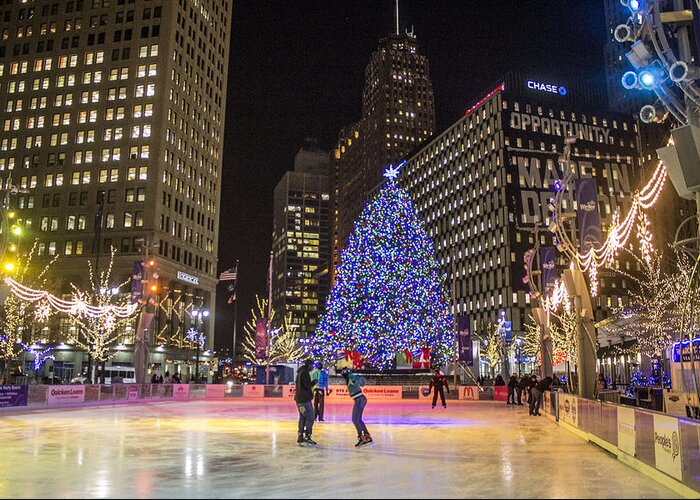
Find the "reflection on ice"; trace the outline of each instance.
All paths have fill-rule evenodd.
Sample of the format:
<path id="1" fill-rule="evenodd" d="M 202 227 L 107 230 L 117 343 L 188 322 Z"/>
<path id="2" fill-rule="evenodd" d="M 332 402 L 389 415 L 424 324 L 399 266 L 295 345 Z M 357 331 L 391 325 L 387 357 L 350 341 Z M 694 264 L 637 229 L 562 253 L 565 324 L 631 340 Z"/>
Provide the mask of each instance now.
<path id="1" fill-rule="evenodd" d="M 662 498 L 674 497 L 672 492 L 547 420 L 529 418 L 526 411 L 491 402 L 453 402 L 447 410 L 435 409 L 417 402 L 369 403 L 364 416 L 376 442 L 370 447 L 355 449 L 356 434 L 350 420 L 351 404 L 328 404 L 324 421 L 314 424 L 314 438 L 320 445 L 315 449 L 296 447 L 297 410 L 293 402 L 277 400 L 245 401 L 216 401 L 149 403 L 0 415 L 0 497 L 162 497 L 173 498 L 266 497 L 303 498 L 312 497 L 536 497 L 617 497 L 622 490 L 627 497 Z"/>

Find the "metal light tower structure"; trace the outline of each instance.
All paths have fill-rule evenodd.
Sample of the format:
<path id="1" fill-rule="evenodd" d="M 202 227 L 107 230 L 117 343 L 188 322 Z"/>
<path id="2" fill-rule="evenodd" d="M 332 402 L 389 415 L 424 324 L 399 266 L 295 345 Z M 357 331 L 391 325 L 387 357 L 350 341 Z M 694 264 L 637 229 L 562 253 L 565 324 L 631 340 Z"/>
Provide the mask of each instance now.
<path id="1" fill-rule="evenodd" d="M 697 327 L 693 320 L 694 310 L 697 306 L 692 299 L 700 285 L 700 85 L 700 70 L 694 63 L 700 56 L 700 6 L 696 0 L 621 0 L 621 4 L 629 10 L 630 15 L 626 22 L 617 26 L 613 33 L 618 42 L 631 44 L 626 56 L 634 70 L 624 73 L 621 84 L 628 90 L 641 89 L 654 92 L 656 101 L 640 109 L 640 118 L 644 123 L 661 122 L 672 116 L 677 124 L 671 132 L 672 143 L 656 150 L 665 165 L 670 179 L 680 197 L 696 201 L 697 213 L 681 223 L 676 234 L 675 246 L 689 254 L 696 262 L 682 315 L 681 327 L 675 340 L 682 342 L 687 334 L 692 339 Z M 700 399 L 700 374 L 695 370 L 696 359 L 691 344 L 690 353 L 690 374 L 683 373 L 682 378 L 689 405 L 693 406 L 692 393 L 696 407 Z M 681 239 L 680 233 L 691 228 L 695 236 Z M 691 47 L 689 32 L 691 25 L 694 32 L 695 48 Z M 681 372 L 685 371 L 685 363 L 681 355 Z"/>
<path id="2" fill-rule="evenodd" d="M 576 176 L 576 170 L 571 161 L 571 149 L 577 137 L 566 137 L 563 154 L 557 159 L 563 170 L 563 178 L 555 184 L 555 194 L 549 206 L 553 214 L 548 228 L 544 229 L 537 223 L 533 229 L 535 236 L 535 245 L 525 258 L 528 284 L 534 297 L 539 299 L 540 307 L 533 309 L 533 315 L 540 329 L 543 376 L 551 376 L 553 360 L 552 342 L 549 330 L 551 301 L 542 279 L 542 264 L 539 254 L 539 232 L 548 231 L 556 236 L 558 250 L 570 260 L 570 267 L 564 270 L 561 282 L 576 315 L 577 321 L 577 361 L 578 383 L 577 392 L 579 396 L 591 398 L 594 394 L 597 344 L 593 322 L 594 318 L 590 292 L 585 280 L 576 242 L 576 213 L 563 211 L 563 201 L 566 193 L 571 191 L 571 187 Z"/>

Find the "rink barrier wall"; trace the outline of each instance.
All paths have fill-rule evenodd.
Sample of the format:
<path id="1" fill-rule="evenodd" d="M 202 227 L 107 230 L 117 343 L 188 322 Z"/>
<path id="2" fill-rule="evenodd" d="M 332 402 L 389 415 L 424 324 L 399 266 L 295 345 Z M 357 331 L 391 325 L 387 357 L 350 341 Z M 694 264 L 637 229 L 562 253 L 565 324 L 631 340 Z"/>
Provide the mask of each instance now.
<path id="1" fill-rule="evenodd" d="M 616 404 L 604 401 L 586 399 L 561 392 L 544 392 L 543 409 L 546 417 L 559 425 L 615 455 L 618 459 L 687 498 L 700 498 L 700 421 L 644 409 Z"/>
<path id="2" fill-rule="evenodd" d="M 243 385 L 213 384 L 109 384 L 105 385 L 93 384 L 75 385 L 12 385 L 0 386 L 0 408 L 23 408 L 58 407 L 142 401 L 171 401 L 208 400 L 275 398 L 294 399 L 295 385 L 265 385 L 247 384 Z M 394 401 L 424 401 L 432 399 L 433 393 L 428 394 L 429 386 L 381 386 L 366 386 L 362 389 L 369 400 Z M 494 399 L 493 388 L 481 388 L 474 386 L 459 386 L 457 390 L 452 390 L 445 394 L 446 400 L 467 400 Z M 349 401 L 347 387 L 343 385 L 330 385 L 327 398 L 329 402 Z"/>

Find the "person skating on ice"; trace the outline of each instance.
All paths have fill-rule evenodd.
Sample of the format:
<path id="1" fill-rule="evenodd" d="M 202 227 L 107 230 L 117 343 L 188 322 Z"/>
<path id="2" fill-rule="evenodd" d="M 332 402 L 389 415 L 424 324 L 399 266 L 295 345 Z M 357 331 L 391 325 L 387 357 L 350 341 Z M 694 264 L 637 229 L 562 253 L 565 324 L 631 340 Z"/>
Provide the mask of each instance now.
<path id="1" fill-rule="evenodd" d="M 314 409 L 315 417 L 320 421 L 324 421 L 325 396 L 329 395 L 329 383 L 328 372 L 325 370 L 320 362 L 316 362 L 314 370 L 311 373 L 311 379 L 314 386 Z"/>
<path id="2" fill-rule="evenodd" d="M 445 398 L 444 389 L 446 389 L 448 393 L 450 392 L 447 380 L 445 376 L 441 373 L 439 368 L 435 368 L 435 373 L 432 378 L 430 382 L 429 390 L 428 395 L 434 389 L 432 404 L 432 408 L 434 409 L 437 402 L 438 394 L 440 395 L 441 401 L 443 408 L 446 408 L 446 402 Z"/>
<path id="3" fill-rule="evenodd" d="M 317 443 L 311 439 L 314 420 L 314 411 L 312 403 L 313 397 L 312 391 L 313 387 L 310 375 L 310 370 L 312 366 L 312 361 L 307 359 L 298 371 L 296 380 L 295 399 L 299 413 L 297 445 L 302 446 L 315 446 Z"/>
<path id="4" fill-rule="evenodd" d="M 366 396 L 363 393 L 361 386 L 364 385 L 364 379 L 355 375 L 347 368 L 343 368 L 341 374 L 347 384 L 349 395 L 354 401 L 352 413 L 352 421 L 356 428 L 358 436 L 358 441 L 355 446 L 358 447 L 372 443 L 373 440 L 367 429 L 362 419 L 363 412 L 367 402 Z"/>

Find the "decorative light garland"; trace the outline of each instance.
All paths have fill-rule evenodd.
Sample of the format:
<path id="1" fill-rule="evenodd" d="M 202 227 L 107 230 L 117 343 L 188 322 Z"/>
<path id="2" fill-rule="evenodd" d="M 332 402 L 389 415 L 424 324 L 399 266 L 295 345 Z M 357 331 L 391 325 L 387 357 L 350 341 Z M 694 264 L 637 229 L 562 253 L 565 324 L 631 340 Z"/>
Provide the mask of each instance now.
<path id="1" fill-rule="evenodd" d="M 138 303 L 131 303 L 124 306 L 109 305 L 105 306 L 96 306 L 90 305 L 85 297 L 77 294 L 73 300 L 67 300 L 61 299 L 46 291 L 33 289 L 22 284 L 7 276 L 4 281 L 10 288 L 10 291 L 19 298 L 28 302 L 40 302 L 40 307 L 45 308 L 45 304 L 49 305 L 60 312 L 72 315 L 78 317 L 86 316 L 92 318 L 99 318 L 110 315 L 119 318 L 124 319 L 133 315 L 140 306 Z"/>
<path id="2" fill-rule="evenodd" d="M 644 212 L 655 205 L 666 183 L 667 171 L 663 162 L 659 160 L 655 171 L 651 178 L 642 189 L 634 194 L 631 208 L 624 220 L 620 223 L 620 214 L 617 210 L 613 215 L 613 219 L 606 239 L 600 247 L 596 248 L 592 247 L 585 253 L 577 252 L 573 257 L 578 261 L 583 271 L 588 271 L 593 266 L 598 268 L 610 265 L 614 260 L 621 248 L 625 247 L 637 223 L 637 235 L 644 252 L 650 255 L 653 250 L 651 243 L 651 234 L 648 229 L 648 218 Z"/>

